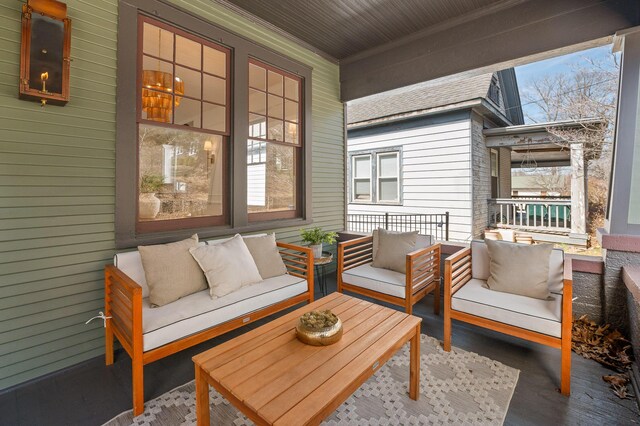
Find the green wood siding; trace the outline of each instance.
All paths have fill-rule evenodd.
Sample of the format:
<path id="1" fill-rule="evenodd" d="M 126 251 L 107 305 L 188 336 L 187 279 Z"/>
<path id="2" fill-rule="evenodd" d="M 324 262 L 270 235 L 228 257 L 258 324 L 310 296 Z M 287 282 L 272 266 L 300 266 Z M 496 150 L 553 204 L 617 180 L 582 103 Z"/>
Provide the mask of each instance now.
<path id="1" fill-rule="evenodd" d="M 65 107 L 48 106 L 42 109 L 38 103 L 17 100 L 18 87 L 21 1 L 0 0 L 0 390 L 74 364 L 103 353 L 103 327 L 98 321 L 86 326 L 83 322 L 103 308 L 103 266 L 110 262 L 114 253 L 116 52 L 118 7 L 117 0 L 67 0 L 68 12 L 72 20 L 71 102 Z M 306 49 L 209 1 L 174 1 L 174 3 L 219 25 L 313 67 L 313 224 L 337 231 L 343 229 L 344 197 L 343 109 L 339 99 L 339 68 Z M 298 241 L 298 228 L 276 229 L 279 239 Z"/>

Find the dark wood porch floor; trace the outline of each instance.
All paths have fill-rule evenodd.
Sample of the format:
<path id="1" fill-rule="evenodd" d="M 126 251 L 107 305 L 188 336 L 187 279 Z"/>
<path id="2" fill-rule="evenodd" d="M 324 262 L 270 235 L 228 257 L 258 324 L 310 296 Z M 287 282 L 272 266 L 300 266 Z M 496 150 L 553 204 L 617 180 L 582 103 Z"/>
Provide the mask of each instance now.
<path id="1" fill-rule="evenodd" d="M 600 376 L 611 373 L 597 363 L 573 354 L 572 395 L 568 398 L 559 394 L 555 389 L 559 385 L 560 351 L 454 321 L 453 344 L 460 348 L 478 353 L 520 370 L 520 378 L 507 415 L 506 425 L 593 425 L 640 424 L 640 412 L 635 400 L 620 400 L 609 391 Z M 96 358 L 66 370 L 4 392 L 0 394 L 0 425 L 100 425 L 121 412 L 131 408 L 131 364 L 127 353 L 118 352 L 114 366 L 105 367 L 102 357 Z M 194 378 L 192 356 L 259 325 L 269 320 L 269 318 L 156 362 L 145 367 L 145 400 L 153 398 Z M 423 317 L 422 332 L 441 339 L 443 329 L 442 316 L 434 316 L 432 312 L 432 298 L 416 305 L 415 314 Z M 335 291 L 335 279 L 328 278 L 329 291 Z"/>

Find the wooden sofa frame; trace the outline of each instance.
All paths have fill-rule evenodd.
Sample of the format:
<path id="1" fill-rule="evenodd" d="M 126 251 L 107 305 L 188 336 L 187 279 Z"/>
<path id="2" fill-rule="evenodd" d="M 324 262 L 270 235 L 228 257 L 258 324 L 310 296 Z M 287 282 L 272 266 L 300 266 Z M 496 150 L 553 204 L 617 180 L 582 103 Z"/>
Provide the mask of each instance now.
<path id="1" fill-rule="evenodd" d="M 444 310 L 444 350 L 448 352 L 451 348 L 451 320 L 454 319 L 537 343 L 561 349 L 561 381 L 560 390 L 563 395 L 570 396 L 572 320 L 572 263 L 570 258 L 565 257 L 564 262 L 561 337 L 559 338 L 470 314 L 452 309 L 451 304 L 452 296 L 472 278 L 471 248 L 464 248 L 445 259 Z"/>
<path id="2" fill-rule="evenodd" d="M 288 299 L 223 323 L 145 352 L 143 350 L 142 307 L 142 287 L 114 265 L 106 265 L 105 270 L 105 316 L 110 317 L 106 322 L 105 343 L 105 360 L 107 366 L 114 363 L 114 335 L 132 359 L 132 391 L 134 416 L 140 415 L 144 410 L 144 387 L 143 366 L 148 364 L 270 315 L 306 301 L 310 304 L 314 299 L 314 268 L 312 250 L 308 248 L 280 242 L 276 242 L 289 274 L 307 280 L 308 287 L 306 292 Z"/>
<path id="3" fill-rule="evenodd" d="M 438 316 L 440 308 L 440 269 L 441 247 L 439 243 L 414 251 L 406 255 L 406 297 L 402 298 L 353 285 L 343 281 L 342 272 L 373 261 L 373 236 L 367 236 L 343 242 L 338 244 L 337 281 L 337 291 L 342 292 L 347 291 L 404 307 L 406 313 L 412 314 L 414 305 L 432 291 L 434 292 L 434 313 Z"/>

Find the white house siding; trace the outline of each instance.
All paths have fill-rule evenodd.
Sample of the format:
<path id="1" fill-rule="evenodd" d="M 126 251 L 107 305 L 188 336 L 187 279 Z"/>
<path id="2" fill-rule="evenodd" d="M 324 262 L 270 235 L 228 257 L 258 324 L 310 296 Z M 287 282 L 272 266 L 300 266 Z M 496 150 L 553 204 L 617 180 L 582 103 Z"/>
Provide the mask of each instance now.
<path id="1" fill-rule="evenodd" d="M 499 164 L 500 186 L 500 198 L 510 198 L 512 193 L 511 174 L 511 150 L 508 148 L 500 148 L 499 154 L 499 158 L 500 166 Z"/>
<path id="2" fill-rule="evenodd" d="M 395 147 L 402 147 L 401 180 L 402 205 L 381 205 L 349 203 L 348 214 L 375 213 L 450 213 L 450 240 L 464 241 L 470 239 L 472 234 L 472 203 L 470 135 L 470 118 L 460 118 L 459 114 L 455 120 L 438 120 L 441 122 L 406 125 L 397 125 L 359 131 L 349 131 L 348 150 L 350 154 L 355 152 Z"/>

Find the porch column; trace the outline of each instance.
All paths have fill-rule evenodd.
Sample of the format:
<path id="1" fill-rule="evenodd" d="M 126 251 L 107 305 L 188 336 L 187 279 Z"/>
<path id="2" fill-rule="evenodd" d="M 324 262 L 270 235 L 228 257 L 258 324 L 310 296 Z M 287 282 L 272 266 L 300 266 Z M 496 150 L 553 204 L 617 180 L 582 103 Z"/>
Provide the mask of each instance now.
<path id="1" fill-rule="evenodd" d="M 571 234 L 576 234 L 582 236 L 586 235 L 586 215 L 587 209 L 586 186 L 586 173 L 584 153 L 584 149 L 582 143 L 572 143 L 570 147 L 571 181 Z"/>
<path id="2" fill-rule="evenodd" d="M 618 98 L 617 118 L 609 199 L 607 215 L 604 229 L 599 230 L 599 239 L 603 247 L 604 267 L 603 287 L 601 295 L 605 320 L 626 333 L 631 339 L 636 361 L 636 374 L 640 367 L 640 297 L 626 287 L 622 279 L 622 269 L 632 265 L 640 265 L 640 28 L 636 27 L 621 35 L 616 36 L 616 45 L 622 48 L 621 71 Z"/>

